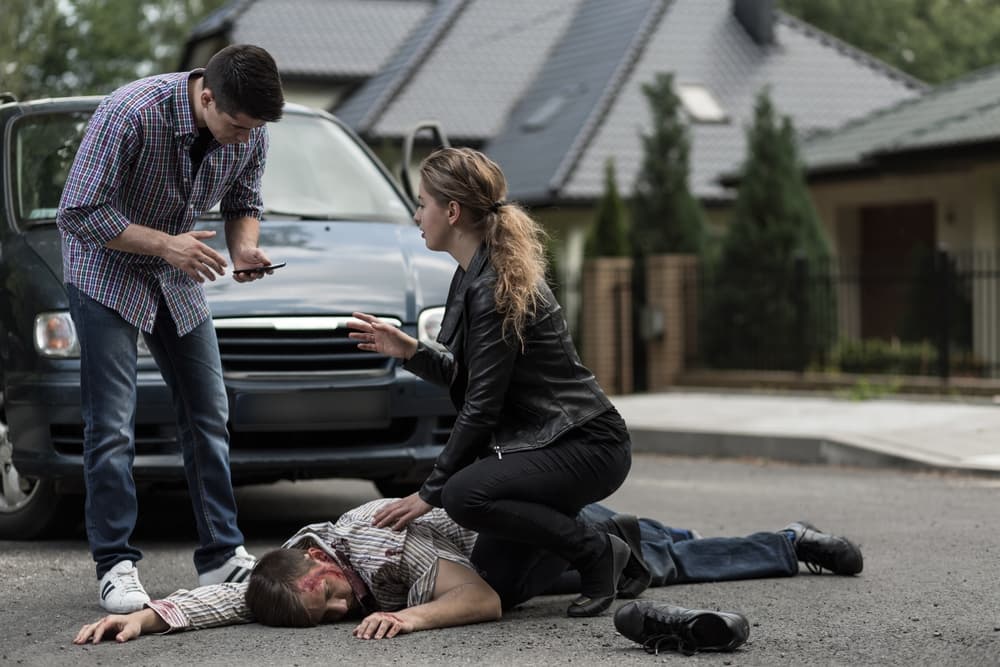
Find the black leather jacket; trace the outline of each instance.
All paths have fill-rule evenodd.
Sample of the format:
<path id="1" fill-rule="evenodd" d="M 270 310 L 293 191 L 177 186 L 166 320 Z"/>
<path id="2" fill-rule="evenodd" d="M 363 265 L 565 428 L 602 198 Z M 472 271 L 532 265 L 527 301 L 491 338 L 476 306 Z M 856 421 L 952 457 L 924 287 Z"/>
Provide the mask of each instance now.
<path id="1" fill-rule="evenodd" d="M 452 353 L 448 355 L 422 344 L 404 367 L 427 380 L 448 386 L 458 414 L 448 442 L 420 491 L 421 498 L 432 505 L 441 506 L 441 492 L 447 478 L 479 457 L 546 446 L 570 429 L 580 425 L 613 407 L 591 372 L 580 362 L 560 307 L 547 285 L 542 288 L 543 303 L 525 329 L 523 348 L 514 335 L 502 336 L 502 316 L 497 312 L 494 295 L 496 273 L 490 263 L 487 247 L 482 245 L 466 271 L 459 266 L 451 283 L 444 319 L 437 340 Z"/>

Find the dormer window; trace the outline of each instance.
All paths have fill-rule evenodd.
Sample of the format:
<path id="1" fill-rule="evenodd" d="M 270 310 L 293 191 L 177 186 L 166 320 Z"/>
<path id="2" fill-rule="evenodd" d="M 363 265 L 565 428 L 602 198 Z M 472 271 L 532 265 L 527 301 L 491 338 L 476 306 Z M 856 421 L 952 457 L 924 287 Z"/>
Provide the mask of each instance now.
<path id="1" fill-rule="evenodd" d="M 729 119 L 727 114 L 712 94 L 705 86 L 698 84 L 678 84 L 677 93 L 687 114 L 696 123 L 726 123 Z"/>

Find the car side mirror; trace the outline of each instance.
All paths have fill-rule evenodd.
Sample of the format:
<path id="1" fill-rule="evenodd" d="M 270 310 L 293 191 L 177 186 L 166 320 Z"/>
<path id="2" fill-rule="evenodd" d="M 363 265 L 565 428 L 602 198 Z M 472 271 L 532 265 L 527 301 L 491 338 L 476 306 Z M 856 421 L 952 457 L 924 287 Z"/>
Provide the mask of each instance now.
<path id="1" fill-rule="evenodd" d="M 414 179 L 412 167 L 414 145 L 418 134 L 426 130 L 430 130 L 433 145 L 437 147 L 450 147 L 450 143 L 440 124 L 436 121 L 419 121 L 404 137 L 402 160 L 400 166 L 400 182 L 406 194 L 412 202 L 416 202 L 418 187 Z"/>

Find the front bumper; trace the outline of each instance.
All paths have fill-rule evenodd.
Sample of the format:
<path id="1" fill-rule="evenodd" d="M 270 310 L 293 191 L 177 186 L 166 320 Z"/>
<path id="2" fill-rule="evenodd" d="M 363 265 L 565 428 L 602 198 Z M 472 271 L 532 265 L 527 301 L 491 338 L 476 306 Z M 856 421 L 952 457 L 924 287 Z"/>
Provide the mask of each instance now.
<path id="1" fill-rule="evenodd" d="M 421 481 L 428 473 L 446 441 L 455 412 L 444 390 L 429 384 L 399 367 L 379 378 L 338 378 L 268 381 L 226 378 L 230 409 L 230 462 L 234 483 L 329 477 Z M 22 474 L 65 481 L 82 481 L 83 435 L 78 374 L 72 371 L 47 374 L 9 377 L 5 400 L 15 465 Z M 139 372 L 136 423 L 136 453 L 132 472 L 137 482 L 184 480 L 184 469 L 170 395 L 157 370 Z"/>

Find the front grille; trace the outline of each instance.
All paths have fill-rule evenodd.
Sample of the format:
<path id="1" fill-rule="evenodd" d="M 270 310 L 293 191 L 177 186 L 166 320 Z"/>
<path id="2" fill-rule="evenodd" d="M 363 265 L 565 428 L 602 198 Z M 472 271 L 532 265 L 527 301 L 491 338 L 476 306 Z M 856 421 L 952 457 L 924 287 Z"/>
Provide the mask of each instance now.
<path id="1" fill-rule="evenodd" d="M 215 320 L 223 370 L 229 375 L 326 373 L 369 375 L 384 375 L 391 371 L 394 361 L 382 355 L 360 351 L 355 342 L 348 338 L 347 318 L 304 318 L 285 317 L 281 318 L 236 318 Z"/>
<path id="2" fill-rule="evenodd" d="M 401 445 L 409 441 L 416 432 L 417 418 L 399 418 L 391 421 L 387 427 L 382 429 L 337 431 L 235 432 L 230 435 L 230 447 L 231 451 L 271 449 L 281 451 L 296 449 L 332 450 L 341 447 Z M 137 424 L 135 437 L 136 455 L 169 455 L 181 453 L 176 428 L 168 425 L 147 425 Z M 83 455 L 84 428 L 82 424 L 52 424 L 50 430 L 54 449 L 62 455 Z"/>
<path id="3" fill-rule="evenodd" d="M 149 425 L 137 424 L 135 430 L 135 450 L 137 455 L 167 455 L 179 453 L 180 449 L 177 439 L 176 428 L 171 425 Z M 50 424 L 50 433 L 53 447 L 58 453 L 68 455 L 83 455 L 84 429 L 83 424 Z"/>
<path id="4" fill-rule="evenodd" d="M 416 418 L 393 419 L 385 429 L 354 430 L 251 432 L 232 432 L 230 445 L 233 451 L 248 450 L 273 449 L 284 451 L 310 449 L 332 451 L 342 447 L 371 447 L 401 445 L 413 437 L 417 423 Z"/>
<path id="5" fill-rule="evenodd" d="M 456 416 L 440 416 L 436 418 L 434 427 L 432 431 L 432 444 L 443 445 L 447 444 L 452 429 L 456 420 Z"/>

